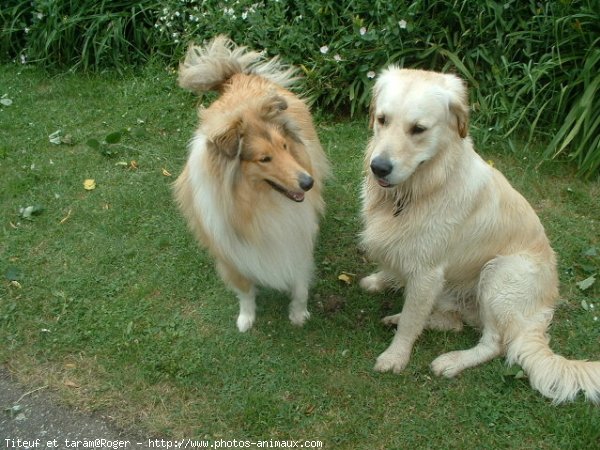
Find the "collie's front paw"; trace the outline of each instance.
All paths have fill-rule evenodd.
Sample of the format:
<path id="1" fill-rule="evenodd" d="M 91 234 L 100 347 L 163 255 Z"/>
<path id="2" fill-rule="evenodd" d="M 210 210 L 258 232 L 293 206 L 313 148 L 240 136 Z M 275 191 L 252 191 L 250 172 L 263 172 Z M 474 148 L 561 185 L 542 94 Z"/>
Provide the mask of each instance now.
<path id="1" fill-rule="evenodd" d="M 305 309 L 298 311 L 290 311 L 289 316 L 289 318 L 292 324 L 298 326 L 302 326 L 310 317 L 310 313 Z"/>
<path id="2" fill-rule="evenodd" d="M 401 372 L 406 366 L 408 362 L 408 357 L 403 356 L 402 354 L 394 353 L 386 351 L 377 358 L 374 370 L 380 372 L 387 372 L 391 371 L 397 374 Z"/>
<path id="3" fill-rule="evenodd" d="M 240 332 L 245 332 L 252 328 L 253 324 L 255 320 L 255 315 L 245 314 L 240 314 L 237 319 L 237 327 Z"/>

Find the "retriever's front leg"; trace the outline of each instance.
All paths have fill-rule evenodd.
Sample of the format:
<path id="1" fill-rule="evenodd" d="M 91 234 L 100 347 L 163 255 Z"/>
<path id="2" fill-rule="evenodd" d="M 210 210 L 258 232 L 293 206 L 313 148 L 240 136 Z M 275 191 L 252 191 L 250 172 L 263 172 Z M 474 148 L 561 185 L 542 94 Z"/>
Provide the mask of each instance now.
<path id="1" fill-rule="evenodd" d="M 392 371 L 397 374 L 405 368 L 409 360 L 413 344 L 421 333 L 434 306 L 436 299 L 442 292 L 444 283 L 443 269 L 439 268 L 410 277 L 407 281 L 405 289 L 405 300 L 402 313 L 398 318 L 398 323 L 396 333 L 391 344 L 377 359 L 374 369 L 380 372 Z"/>

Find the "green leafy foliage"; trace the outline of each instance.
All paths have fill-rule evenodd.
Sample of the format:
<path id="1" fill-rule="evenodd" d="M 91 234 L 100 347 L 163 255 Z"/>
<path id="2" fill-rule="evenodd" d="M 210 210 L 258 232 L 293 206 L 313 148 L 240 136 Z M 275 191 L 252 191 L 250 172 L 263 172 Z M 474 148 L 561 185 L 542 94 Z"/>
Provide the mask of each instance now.
<path id="1" fill-rule="evenodd" d="M 104 2 L 55 0 L 32 2 L 8 0 L 0 11 L 0 57 L 53 66 L 100 70 L 112 66 L 121 71 L 156 57 L 164 64 L 177 64 L 189 41 L 201 42 L 219 34 L 227 34 L 237 43 L 265 50 L 270 55 L 281 55 L 284 61 L 302 67 L 304 83 L 299 90 L 326 111 L 351 115 L 366 114 L 374 77 L 379 70 L 392 62 L 401 66 L 457 72 L 470 84 L 474 125 L 483 143 L 502 142 L 514 150 L 516 143 L 547 143 L 544 159 L 559 156 L 574 160 L 584 177 L 597 177 L 600 166 L 600 108 L 598 91 L 600 83 L 600 9 L 596 0 L 581 0 L 542 2 L 535 0 L 518 1 L 422 0 L 395 2 L 380 0 L 302 0 L 259 1 L 255 0 L 140 0 L 133 2 L 114 0 Z"/>

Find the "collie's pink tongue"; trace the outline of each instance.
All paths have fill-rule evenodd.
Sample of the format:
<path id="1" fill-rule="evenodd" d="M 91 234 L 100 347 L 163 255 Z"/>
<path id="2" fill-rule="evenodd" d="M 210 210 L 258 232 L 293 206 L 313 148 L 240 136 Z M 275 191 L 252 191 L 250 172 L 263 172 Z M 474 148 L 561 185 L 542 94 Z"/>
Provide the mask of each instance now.
<path id="1" fill-rule="evenodd" d="M 391 184 L 383 179 L 377 179 L 379 185 L 383 187 L 389 187 L 390 185 Z"/>
<path id="2" fill-rule="evenodd" d="M 291 199 L 297 202 L 302 202 L 304 199 L 304 193 L 300 192 L 289 192 L 288 194 Z"/>

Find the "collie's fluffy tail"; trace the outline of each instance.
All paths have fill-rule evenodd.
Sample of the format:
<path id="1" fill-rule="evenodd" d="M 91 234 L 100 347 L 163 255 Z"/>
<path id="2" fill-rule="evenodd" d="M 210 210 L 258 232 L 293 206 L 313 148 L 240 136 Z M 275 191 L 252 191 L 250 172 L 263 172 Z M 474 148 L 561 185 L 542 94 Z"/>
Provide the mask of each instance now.
<path id="1" fill-rule="evenodd" d="M 508 344 L 507 355 L 507 360 L 510 364 L 515 363 L 519 364 L 528 376 L 532 387 L 545 396 L 552 399 L 555 404 L 574 400 L 579 391 L 583 391 L 586 399 L 596 404 L 600 403 L 600 362 L 594 362 L 579 360 L 569 360 L 556 354 L 550 349 L 544 327 L 537 327 L 523 330 Z"/>
<path id="2" fill-rule="evenodd" d="M 227 37 L 221 35 L 216 37 L 205 46 L 190 45 L 185 58 L 179 68 L 179 85 L 183 88 L 196 93 L 220 89 L 222 85 L 234 75 L 239 73 L 259 75 L 285 88 L 289 87 L 297 79 L 295 69 L 281 63 L 277 57 L 267 60 L 264 57 L 263 53 L 249 50 L 245 47 L 239 47 Z"/>

